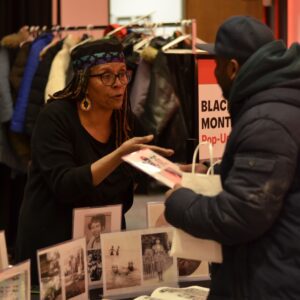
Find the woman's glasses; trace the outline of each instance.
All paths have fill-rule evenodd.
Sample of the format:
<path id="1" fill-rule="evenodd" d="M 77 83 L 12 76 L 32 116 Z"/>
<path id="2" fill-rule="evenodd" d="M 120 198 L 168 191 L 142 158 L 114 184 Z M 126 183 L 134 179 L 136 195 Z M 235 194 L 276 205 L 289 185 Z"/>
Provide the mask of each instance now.
<path id="1" fill-rule="evenodd" d="M 93 74 L 89 76 L 92 77 L 96 77 L 100 79 L 104 86 L 111 86 L 115 84 L 116 80 L 117 77 L 122 85 L 126 85 L 130 82 L 131 78 L 131 72 L 129 71 L 122 71 L 116 74 L 108 72 L 103 73 L 99 74 Z"/>

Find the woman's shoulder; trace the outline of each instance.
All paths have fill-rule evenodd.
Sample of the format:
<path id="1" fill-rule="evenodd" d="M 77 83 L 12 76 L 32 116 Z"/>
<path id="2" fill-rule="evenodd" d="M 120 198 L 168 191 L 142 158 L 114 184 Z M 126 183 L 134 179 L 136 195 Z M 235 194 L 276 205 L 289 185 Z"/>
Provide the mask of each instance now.
<path id="1" fill-rule="evenodd" d="M 50 100 L 45 104 L 44 109 L 44 110 L 48 111 L 52 111 L 61 110 L 59 111 L 66 109 L 64 110 L 68 110 L 75 107 L 75 101 L 70 100 L 66 99 L 60 99 L 58 100 Z"/>
<path id="2" fill-rule="evenodd" d="M 63 116 L 63 117 L 72 115 L 72 111 L 74 113 L 76 106 L 75 102 L 70 100 L 53 100 L 46 103 L 40 114 L 42 118 L 43 117 L 48 117 L 46 116 L 56 117 Z"/>

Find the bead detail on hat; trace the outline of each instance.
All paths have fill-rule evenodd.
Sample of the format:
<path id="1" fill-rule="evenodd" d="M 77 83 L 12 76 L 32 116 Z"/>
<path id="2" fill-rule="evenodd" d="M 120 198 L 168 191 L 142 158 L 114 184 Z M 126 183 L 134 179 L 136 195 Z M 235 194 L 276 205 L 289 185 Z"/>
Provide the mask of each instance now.
<path id="1" fill-rule="evenodd" d="M 125 62 L 125 58 L 123 53 L 121 52 L 98 52 L 100 53 L 96 53 L 89 55 L 83 56 L 73 61 L 72 64 L 74 68 L 76 70 L 89 68 L 96 65 L 114 62 Z"/>

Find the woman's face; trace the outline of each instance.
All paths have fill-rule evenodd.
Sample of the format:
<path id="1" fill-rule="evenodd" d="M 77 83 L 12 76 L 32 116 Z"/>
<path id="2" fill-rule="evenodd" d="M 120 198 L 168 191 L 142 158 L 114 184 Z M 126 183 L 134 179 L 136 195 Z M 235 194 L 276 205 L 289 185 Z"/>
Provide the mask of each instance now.
<path id="1" fill-rule="evenodd" d="M 87 96 L 91 101 L 93 107 L 97 107 L 106 110 L 114 110 L 121 109 L 123 104 L 124 96 L 126 90 L 127 84 L 122 84 L 119 78 L 116 78 L 115 82 L 112 85 L 108 86 L 103 83 L 100 76 L 96 76 L 91 78 L 90 76 L 87 89 Z M 105 74 L 105 76 L 112 74 L 118 75 L 119 74 L 124 74 L 126 71 L 126 67 L 125 63 L 116 62 L 93 66 L 90 71 L 90 75 L 94 75 L 98 74 L 101 75 Z"/>
<path id="2" fill-rule="evenodd" d="M 102 227 L 100 222 L 93 222 L 91 225 L 90 229 L 92 233 L 96 238 L 100 237 L 100 234 L 102 230 Z"/>

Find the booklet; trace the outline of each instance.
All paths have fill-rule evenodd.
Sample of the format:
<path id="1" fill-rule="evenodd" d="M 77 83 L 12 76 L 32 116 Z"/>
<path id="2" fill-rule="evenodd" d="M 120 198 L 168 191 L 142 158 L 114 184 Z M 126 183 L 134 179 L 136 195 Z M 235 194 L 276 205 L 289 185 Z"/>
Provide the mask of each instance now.
<path id="1" fill-rule="evenodd" d="M 207 288 L 202 287 L 198 286 L 189 286 L 191 287 L 184 288 L 162 287 L 155 289 L 151 295 L 152 296 L 141 296 L 134 299 L 135 300 L 165 300 L 163 299 L 170 300 L 168 299 L 177 300 L 203 300 L 207 299 L 209 293 L 209 289 Z"/>
<path id="2" fill-rule="evenodd" d="M 177 184 L 181 183 L 182 176 L 182 172 L 179 167 L 179 166 L 164 157 L 149 149 L 141 149 L 143 150 L 136 151 L 122 157 L 123 160 L 151 176 L 165 185 L 172 188 Z"/>

